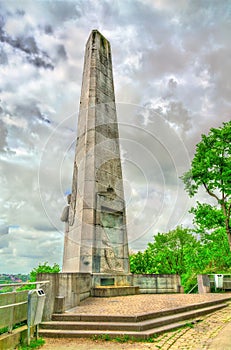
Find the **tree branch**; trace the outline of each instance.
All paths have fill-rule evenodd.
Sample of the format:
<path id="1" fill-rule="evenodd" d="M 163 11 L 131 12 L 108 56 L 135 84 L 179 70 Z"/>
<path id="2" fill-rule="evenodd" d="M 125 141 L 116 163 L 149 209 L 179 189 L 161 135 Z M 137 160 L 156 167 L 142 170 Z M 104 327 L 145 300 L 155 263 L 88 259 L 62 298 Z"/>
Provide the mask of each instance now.
<path id="1" fill-rule="evenodd" d="M 230 203 L 227 210 L 227 214 L 228 220 L 229 220 L 231 212 L 231 203 Z"/>
<path id="2" fill-rule="evenodd" d="M 213 197 L 217 199 L 218 203 L 220 201 L 219 197 L 209 190 L 206 184 L 203 182 L 203 184 L 208 194 Z"/>

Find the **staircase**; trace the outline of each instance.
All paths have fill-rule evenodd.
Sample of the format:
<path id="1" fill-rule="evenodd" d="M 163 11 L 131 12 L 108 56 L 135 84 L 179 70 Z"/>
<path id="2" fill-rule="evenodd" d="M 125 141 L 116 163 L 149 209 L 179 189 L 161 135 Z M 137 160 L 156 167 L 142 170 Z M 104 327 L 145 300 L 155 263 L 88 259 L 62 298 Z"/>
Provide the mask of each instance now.
<path id="1" fill-rule="evenodd" d="M 69 313 L 61 314 L 53 314 L 52 321 L 44 322 L 40 325 L 39 335 L 43 337 L 66 337 L 70 338 L 79 337 L 90 337 L 107 335 L 112 338 L 126 336 L 132 338 L 147 339 L 155 334 L 159 334 L 174 329 L 179 328 L 191 322 L 195 322 L 199 320 L 201 316 L 215 312 L 227 306 L 230 298 L 224 298 L 224 299 L 195 304 L 177 308 L 133 316 L 117 316 L 101 315 L 73 314 Z"/>

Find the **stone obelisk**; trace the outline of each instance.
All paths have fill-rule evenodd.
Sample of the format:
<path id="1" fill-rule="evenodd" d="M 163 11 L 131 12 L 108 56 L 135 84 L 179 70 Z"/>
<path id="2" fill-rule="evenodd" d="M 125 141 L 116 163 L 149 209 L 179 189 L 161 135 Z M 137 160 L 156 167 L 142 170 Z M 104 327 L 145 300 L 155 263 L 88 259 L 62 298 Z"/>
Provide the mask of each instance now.
<path id="1" fill-rule="evenodd" d="M 86 272 L 94 274 L 107 274 L 111 275 L 122 274 L 130 274 L 127 238 L 125 206 L 119 142 L 119 137 L 115 101 L 110 43 L 96 30 L 92 30 L 86 46 L 78 124 L 76 151 L 75 156 L 71 197 L 64 247 L 63 272 Z"/>

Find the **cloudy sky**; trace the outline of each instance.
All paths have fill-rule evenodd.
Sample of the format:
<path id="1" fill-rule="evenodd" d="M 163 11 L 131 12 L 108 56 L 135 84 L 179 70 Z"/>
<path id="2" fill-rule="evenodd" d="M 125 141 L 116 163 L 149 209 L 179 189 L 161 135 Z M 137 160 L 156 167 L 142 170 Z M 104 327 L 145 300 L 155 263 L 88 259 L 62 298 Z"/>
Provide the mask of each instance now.
<path id="1" fill-rule="evenodd" d="M 188 197 L 179 178 L 189 167 L 195 148 L 202 134 L 230 119 L 231 31 L 231 0 L 225 0 L 76 0 L 70 1 L 0 0 L 0 214 L 0 273 L 27 273 L 40 262 L 61 263 L 63 247 L 63 225 L 60 221 L 60 216 L 65 203 L 65 194 L 70 192 L 85 43 L 92 29 L 97 29 L 110 41 L 112 49 L 115 89 L 121 142 L 121 149 L 127 206 L 129 244 L 131 249 L 143 249 L 156 232 L 165 232 L 179 224 L 192 226 L 192 217 L 186 212 L 194 203 Z"/>

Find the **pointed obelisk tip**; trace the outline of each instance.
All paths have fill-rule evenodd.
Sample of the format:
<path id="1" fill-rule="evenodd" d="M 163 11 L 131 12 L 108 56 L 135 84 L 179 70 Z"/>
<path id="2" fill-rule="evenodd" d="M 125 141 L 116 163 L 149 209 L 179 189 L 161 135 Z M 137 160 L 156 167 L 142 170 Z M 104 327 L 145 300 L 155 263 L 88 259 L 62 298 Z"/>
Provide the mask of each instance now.
<path id="1" fill-rule="evenodd" d="M 96 33 L 100 34 L 101 35 L 102 35 L 99 31 L 98 29 L 93 29 L 91 33 L 91 34 Z"/>
<path id="2" fill-rule="evenodd" d="M 109 44 L 108 40 L 103 36 L 105 35 L 102 35 L 101 31 L 100 33 L 98 29 L 93 29 L 90 34 L 88 41 L 92 38 L 95 38 L 97 34 L 102 38 L 108 42 Z"/>

